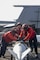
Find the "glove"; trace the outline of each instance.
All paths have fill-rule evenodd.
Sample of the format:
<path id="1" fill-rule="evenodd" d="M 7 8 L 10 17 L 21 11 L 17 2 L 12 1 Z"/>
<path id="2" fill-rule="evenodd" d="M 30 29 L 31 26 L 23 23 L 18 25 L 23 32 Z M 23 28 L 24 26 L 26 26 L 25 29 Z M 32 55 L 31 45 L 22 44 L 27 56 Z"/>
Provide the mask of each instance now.
<path id="1" fill-rule="evenodd" d="M 23 38 L 18 37 L 17 41 L 19 41 L 23 40 Z"/>
<path id="2" fill-rule="evenodd" d="M 17 40 L 18 41 L 20 41 L 21 40 L 19 36 Z"/>
<path id="3" fill-rule="evenodd" d="M 19 41 L 19 39 L 16 40 Z"/>

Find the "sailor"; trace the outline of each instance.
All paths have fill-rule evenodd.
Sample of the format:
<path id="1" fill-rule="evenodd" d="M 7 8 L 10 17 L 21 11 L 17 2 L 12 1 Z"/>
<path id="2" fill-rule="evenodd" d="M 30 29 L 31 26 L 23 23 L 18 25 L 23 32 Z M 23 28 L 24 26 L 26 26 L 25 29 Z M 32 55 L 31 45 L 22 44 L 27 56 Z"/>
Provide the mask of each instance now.
<path id="1" fill-rule="evenodd" d="M 29 40 L 29 42 L 32 51 L 33 50 L 32 44 L 34 45 L 35 52 L 36 54 L 35 54 L 35 57 L 38 57 L 38 51 L 37 51 L 37 38 L 36 38 L 36 33 L 35 30 L 31 27 L 29 25 L 25 24 L 22 25 L 22 29 L 20 35 L 19 35 L 19 38 L 23 38 L 24 41 L 26 41 Z M 33 43 L 32 43 L 32 40 L 33 40 Z M 34 44 L 33 43 L 34 43 Z"/>

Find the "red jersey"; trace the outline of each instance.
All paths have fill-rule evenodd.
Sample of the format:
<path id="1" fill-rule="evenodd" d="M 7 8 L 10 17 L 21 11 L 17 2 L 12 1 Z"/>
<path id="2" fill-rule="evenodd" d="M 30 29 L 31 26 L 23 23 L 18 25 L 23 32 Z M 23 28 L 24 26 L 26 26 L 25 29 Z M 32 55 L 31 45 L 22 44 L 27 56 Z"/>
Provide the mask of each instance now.
<path id="1" fill-rule="evenodd" d="M 14 41 L 18 40 L 17 39 L 16 33 L 14 36 L 11 32 L 12 31 L 9 31 L 4 34 L 3 35 L 4 40 L 9 43 L 9 42 Z"/>
<path id="2" fill-rule="evenodd" d="M 29 40 L 33 39 L 36 33 L 30 26 L 28 29 L 28 31 L 23 30 L 23 32 L 22 30 L 19 36 L 21 39 L 25 34 L 25 36 L 24 40 L 27 41 L 25 40 Z"/>

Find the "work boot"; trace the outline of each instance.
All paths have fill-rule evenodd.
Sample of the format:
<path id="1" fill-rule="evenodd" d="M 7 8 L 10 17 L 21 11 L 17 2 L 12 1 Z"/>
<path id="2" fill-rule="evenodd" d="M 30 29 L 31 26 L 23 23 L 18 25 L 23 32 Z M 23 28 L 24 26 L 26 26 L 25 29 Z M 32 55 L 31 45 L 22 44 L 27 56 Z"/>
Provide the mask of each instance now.
<path id="1" fill-rule="evenodd" d="M 0 56 L 1 58 L 1 53 Z"/>

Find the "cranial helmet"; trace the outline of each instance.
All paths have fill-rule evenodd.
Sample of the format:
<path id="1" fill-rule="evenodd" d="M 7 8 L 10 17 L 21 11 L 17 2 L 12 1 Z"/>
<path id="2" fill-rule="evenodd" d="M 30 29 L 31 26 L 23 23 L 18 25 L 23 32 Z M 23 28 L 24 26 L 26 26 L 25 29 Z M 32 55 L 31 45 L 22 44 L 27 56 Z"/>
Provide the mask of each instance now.
<path id="1" fill-rule="evenodd" d="M 28 29 L 28 25 L 27 24 L 23 24 L 22 27 L 25 31 L 26 30 Z"/>

